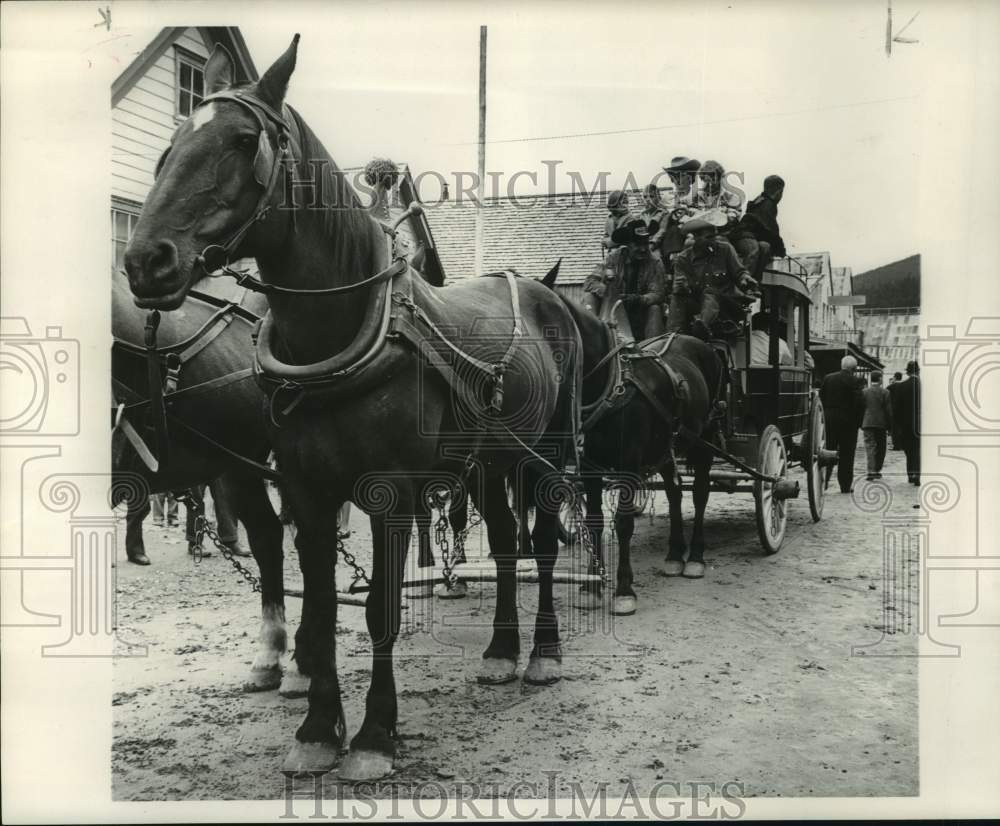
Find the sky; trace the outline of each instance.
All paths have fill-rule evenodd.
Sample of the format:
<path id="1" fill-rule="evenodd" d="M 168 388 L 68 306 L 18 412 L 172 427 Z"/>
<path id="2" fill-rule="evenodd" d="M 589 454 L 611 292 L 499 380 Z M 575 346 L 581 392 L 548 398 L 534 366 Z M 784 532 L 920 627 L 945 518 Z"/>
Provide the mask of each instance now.
<path id="1" fill-rule="evenodd" d="M 431 172 L 444 176 L 456 190 L 456 173 L 468 184 L 477 164 L 479 24 L 488 25 L 487 116 L 487 170 L 500 176 L 500 194 L 571 190 L 573 172 L 590 188 L 603 172 L 608 187 L 650 181 L 675 154 L 716 160 L 741 177 L 748 198 L 758 195 L 764 176 L 777 172 L 787 181 L 779 219 L 790 252 L 831 251 L 834 266 L 849 266 L 857 273 L 921 251 L 917 209 L 929 186 L 921 163 L 928 122 L 948 117 L 939 79 L 965 60 L 970 18 L 949 13 L 949 3 L 923 7 L 915 0 L 895 0 L 896 29 L 921 12 L 905 34 L 921 42 L 895 45 L 892 58 L 885 56 L 886 0 L 731 2 L 632 2 L 627 6 L 591 3 L 288 3 L 251 6 L 225 23 L 239 26 L 262 73 L 299 32 L 302 37 L 288 97 L 343 167 L 362 165 L 375 156 L 389 157 L 425 175 L 421 195 L 435 201 L 440 190 Z"/>

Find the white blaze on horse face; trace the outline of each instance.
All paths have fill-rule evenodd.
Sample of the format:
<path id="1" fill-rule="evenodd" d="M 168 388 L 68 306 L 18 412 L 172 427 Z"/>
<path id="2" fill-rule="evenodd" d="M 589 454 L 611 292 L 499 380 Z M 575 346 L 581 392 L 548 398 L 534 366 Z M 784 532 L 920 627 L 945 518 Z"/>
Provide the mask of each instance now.
<path id="1" fill-rule="evenodd" d="M 216 111 L 214 102 L 211 102 L 206 105 L 201 106 L 195 110 L 191 117 L 194 132 L 212 120 L 215 115 Z"/>

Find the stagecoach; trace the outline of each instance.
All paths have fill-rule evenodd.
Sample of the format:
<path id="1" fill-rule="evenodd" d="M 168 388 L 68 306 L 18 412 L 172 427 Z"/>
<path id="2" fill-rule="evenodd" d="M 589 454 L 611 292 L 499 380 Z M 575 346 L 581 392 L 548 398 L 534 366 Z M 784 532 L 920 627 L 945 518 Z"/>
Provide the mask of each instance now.
<path id="1" fill-rule="evenodd" d="M 825 450 L 825 422 L 823 408 L 813 384 L 813 373 L 807 351 L 810 297 L 805 283 L 797 275 L 766 269 L 761 280 L 760 318 L 768 320 L 764 330 L 754 330 L 752 324 L 744 324 L 738 336 L 720 347 L 730 360 L 730 370 L 722 421 L 720 450 L 710 474 L 713 491 L 754 493 L 758 534 L 764 550 L 771 555 L 779 550 L 785 534 L 789 500 L 799 496 L 799 482 L 788 477 L 796 465 L 805 472 L 809 508 L 813 521 L 819 521 L 823 514 L 826 469 L 836 461 L 836 453 Z M 767 348 L 758 345 L 763 339 Z"/>
<path id="2" fill-rule="evenodd" d="M 712 344 L 728 366 L 725 385 L 717 402 L 718 434 L 712 445 L 711 491 L 722 493 L 753 493 L 759 538 L 766 554 L 778 552 L 786 532 L 789 501 L 800 496 L 800 482 L 790 477 L 796 466 L 804 471 L 810 513 L 814 522 L 822 519 L 827 468 L 836 463 L 836 452 L 825 450 L 825 422 L 823 408 L 813 384 L 813 370 L 808 352 L 810 294 L 803 280 L 794 274 L 768 269 L 763 272 L 759 298 L 747 312 L 746 323 L 733 325 L 728 335 L 721 335 Z M 658 477 L 650 476 L 637 498 L 636 509 L 646 510 L 651 492 L 665 489 Z M 620 338 L 632 337 L 626 317 L 618 307 L 610 315 Z M 580 287 L 570 282 L 558 288 L 569 297 L 576 298 Z M 692 490 L 692 473 L 681 470 L 682 489 Z M 678 451 L 679 467 L 684 468 L 684 456 Z M 572 519 L 567 511 L 564 525 Z"/>

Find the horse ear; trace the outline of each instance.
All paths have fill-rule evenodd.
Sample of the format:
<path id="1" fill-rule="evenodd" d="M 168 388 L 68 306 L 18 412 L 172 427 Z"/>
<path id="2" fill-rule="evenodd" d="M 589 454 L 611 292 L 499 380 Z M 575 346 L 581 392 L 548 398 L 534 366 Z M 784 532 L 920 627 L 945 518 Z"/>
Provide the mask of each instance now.
<path id="1" fill-rule="evenodd" d="M 561 257 L 544 277 L 541 282 L 550 289 L 553 290 L 563 258 Z"/>
<path id="2" fill-rule="evenodd" d="M 261 100 L 268 104 L 274 109 L 280 111 L 288 86 L 289 80 L 296 64 L 297 50 L 300 34 L 295 34 L 289 47 L 261 77 L 257 85 L 257 93 Z"/>
<path id="3" fill-rule="evenodd" d="M 206 92 L 210 95 L 228 88 L 234 84 L 234 62 L 228 50 L 221 44 L 216 44 L 206 64 L 204 77 L 205 81 Z"/>

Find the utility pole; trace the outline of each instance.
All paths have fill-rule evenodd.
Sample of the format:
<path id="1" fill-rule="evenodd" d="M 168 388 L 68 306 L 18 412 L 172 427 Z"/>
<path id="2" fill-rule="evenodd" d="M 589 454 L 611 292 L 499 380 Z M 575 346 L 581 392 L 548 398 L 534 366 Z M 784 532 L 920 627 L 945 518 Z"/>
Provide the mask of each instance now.
<path id="1" fill-rule="evenodd" d="M 487 27 L 483 24 L 480 28 L 479 70 L 479 114 L 478 137 L 478 169 L 476 219 L 475 228 L 476 232 L 475 245 L 475 274 L 480 277 L 483 273 L 484 224 L 483 205 L 485 190 L 486 93 L 487 41 Z"/>

